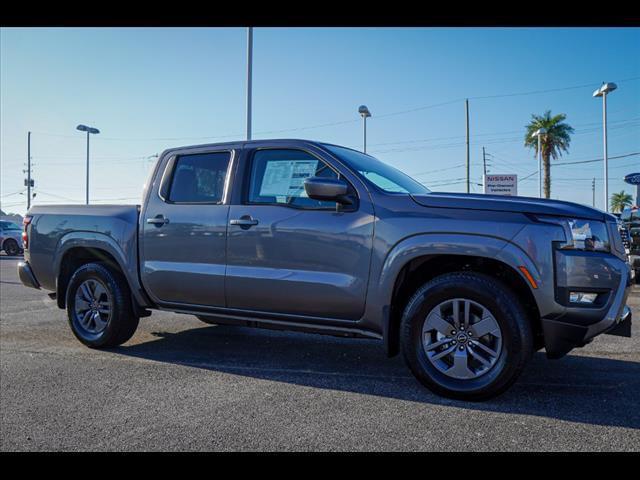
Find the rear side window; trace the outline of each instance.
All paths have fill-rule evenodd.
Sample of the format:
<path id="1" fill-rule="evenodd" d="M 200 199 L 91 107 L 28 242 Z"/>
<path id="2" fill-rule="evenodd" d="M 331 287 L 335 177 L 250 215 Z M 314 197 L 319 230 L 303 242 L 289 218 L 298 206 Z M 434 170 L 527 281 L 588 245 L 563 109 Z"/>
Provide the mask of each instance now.
<path id="1" fill-rule="evenodd" d="M 224 192 L 224 188 L 230 161 L 230 152 L 194 154 L 178 156 L 176 162 L 169 193 L 169 201 L 179 203 L 221 203 Z"/>
<path id="2" fill-rule="evenodd" d="M 307 152 L 291 149 L 268 149 L 256 151 L 253 157 L 248 198 L 250 204 L 279 204 L 312 209 L 335 208 L 335 202 L 322 201 L 311 199 L 307 196 L 304 186 L 304 179 L 311 177 L 338 178 L 337 173 L 321 160 Z"/>

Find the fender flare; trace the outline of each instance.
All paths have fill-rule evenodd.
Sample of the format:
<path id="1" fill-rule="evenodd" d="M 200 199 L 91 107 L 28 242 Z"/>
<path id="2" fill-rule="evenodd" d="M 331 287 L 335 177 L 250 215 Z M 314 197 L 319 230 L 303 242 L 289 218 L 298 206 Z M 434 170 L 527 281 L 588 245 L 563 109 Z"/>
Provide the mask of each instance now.
<path id="1" fill-rule="evenodd" d="M 391 352 L 392 335 L 391 314 L 391 306 L 394 289 L 402 268 L 410 261 L 423 256 L 456 255 L 478 257 L 500 261 L 514 270 L 524 281 L 529 288 L 537 304 L 540 305 L 541 295 L 542 277 L 533 261 L 520 247 L 506 239 L 487 235 L 452 233 L 430 233 L 415 235 L 404 239 L 393 246 L 387 255 L 380 270 L 379 281 L 369 297 L 374 302 L 375 306 L 371 314 L 381 319 L 382 332 L 387 352 Z M 529 281 L 518 267 L 525 266 L 537 284 L 538 289 L 533 289 Z"/>
<path id="2" fill-rule="evenodd" d="M 56 276 L 56 292 L 58 296 L 58 302 L 61 301 L 58 282 L 62 261 L 67 252 L 73 248 L 89 248 L 106 252 L 115 260 L 123 274 L 129 286 L 135 305 L 141 307 L 148 306 L 150 303 L 145 294 L 140 283 L 137 275 L 138 267 L 137 265 L 138 259 L 137 251 L 131 251 L 127 252 L 111 237 L 105 234 L 97 232 L 81 231 L 74 231 L 68 233 L 61 237 L 55 250 L 55 255 L 53 261 L 53 270 Z M 132 267 L 137 274 L 131 275 Z"/>

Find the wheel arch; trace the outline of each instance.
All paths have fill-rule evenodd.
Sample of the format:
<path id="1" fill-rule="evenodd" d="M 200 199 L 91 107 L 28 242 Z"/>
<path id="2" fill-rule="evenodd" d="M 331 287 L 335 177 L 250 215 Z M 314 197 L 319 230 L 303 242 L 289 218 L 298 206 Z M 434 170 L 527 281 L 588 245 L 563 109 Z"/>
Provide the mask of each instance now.
<path id="1" fill-rule="evenodd" d="M 130 290 L 134 308 L 137 312 L 150 304 L 142 289 L 137 277 L 137 254 L 126 254 L 112 238 L 103 234 L 91 232 L 72 232 L 61 239 L 56 250 L 54 261 L 54 272 L 56 272 L 56 296 L 58 308 L 66 308 L 66 291 L 70 278 L 79 267 L 87 263 L 96 262 L 105 264 L 121 274 L 126 280 Z M 131 269 L 135 272 L 132 276 Z M 133 260 L 129 257 L 133 256 Z"/>
<path id="2" fill-rule="evenodd" d="M 19 251 L 23 249 L 22 248 L 20 245 L 20 242 L 16 239 L 12 237 L 6 237 L 2 242 L 1 246 L 0 244 L 0 249 L 3 250 L 5 250 L 5 246 L 7 242 L 12 241 L 14 241 L 15 242 L 17 246 Z"/>
<path id="3" fill-rule="evenodd" d="M 473 271 L 487 274 L 500 280 L 519 295 L 528 314 L 539 346 L 542 341 L 542 331 L 537 297 L 539 289 L 534 289 L 520 267 L 525 267 L 538 288 L 541 283 L 541 276 L 532 261 L 520 248 L 504 239 L 488 236 L 474 235 L 431 234 L 412 237 L 398 244 L 389 253 L 381 272 L 378 294 L 383 301 L 381 308 L 383 313 L 382 330 L 385 345 L 388 356 L 395 356 L 399 350 L 399 330 L 401 317 L 407 301 L 418 288 L 436 276 L 456 271 Z"/>

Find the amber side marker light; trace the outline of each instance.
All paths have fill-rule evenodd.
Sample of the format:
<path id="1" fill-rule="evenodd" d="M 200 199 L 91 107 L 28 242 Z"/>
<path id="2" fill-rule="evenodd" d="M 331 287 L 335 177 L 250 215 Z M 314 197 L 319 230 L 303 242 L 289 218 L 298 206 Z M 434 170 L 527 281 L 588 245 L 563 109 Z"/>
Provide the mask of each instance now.
<path id="1" fill-rule="evenodd" d="M 531 285 L 533 289 L 537 289 L 538 287 L 536 282 L 532 275 L 530 273 L 525 266 L 518 266 L 519 269 L 527 279 Z"/>

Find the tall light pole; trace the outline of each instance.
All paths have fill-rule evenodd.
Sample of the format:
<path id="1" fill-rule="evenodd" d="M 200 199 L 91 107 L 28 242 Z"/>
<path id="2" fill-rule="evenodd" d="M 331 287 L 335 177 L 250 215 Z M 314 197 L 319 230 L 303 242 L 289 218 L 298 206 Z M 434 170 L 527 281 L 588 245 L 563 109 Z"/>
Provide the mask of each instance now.
<path id="1" fill-rule="evenodd" d="M 607 107 L 606 100 L 607 94 L 615 90 L 618 86 L 614 83 L 603 83 L 602 86 L 593 93 L 593 97 L 602 97 L 603 101 L 603 132 L 604 154 L 604 185 L 605 207 L 605 211 L 609 213 L 608 175 L 608 160 L 607 137 Z"/>
<path id="2" fill-rule="evenodd" d="M 466 122 L 466 193 L 470 193 L 470 140 L 469 117 L 469 104 L 468 99 L 465 100 Z"/>
<path id="3" fill-rule="evenodd" d="M 363 152 L 366 153 L 366 145 L 367 141 L 366 130 L 366 119 L 371 116 L 371 114 L 366 105 L 361 105 L 358 109 L 359 114 L 362 116 L 363 120 Z"/>
<path id="4" fill-rule="evenodd" d="M 246 119 L 247 123 L 246 128 L 246 139 L 251 141 L 252 131 L 251 133 L 252 115 L 252 67 L 253 45 L 253 27 L 248 27 L 247 32 L 247 92 L 246 96 L 247 108 Z"/>
<path id="5" fill-rule="evenodd" d="M 77 126 L 77 130 L 81 131 L 86 132 L 86 204 L 89 205 L 89 149 L 90 139 L 89 141 L 90 134 L 98 134 L 101 132 L 96 128 L 87 126 L 82 124 Z"/>
<path id="6" fill-rule="evenodd" d="M 546 129 L 541 128 L 534 132 L 531 136 L 531 138 L 537 137 L 538 143 L 538 169 L 539 191 L 539 198 L 543 198 L 542 189 L 542 144 L 541 139 L 542 135 L 546 134 Z"/>

